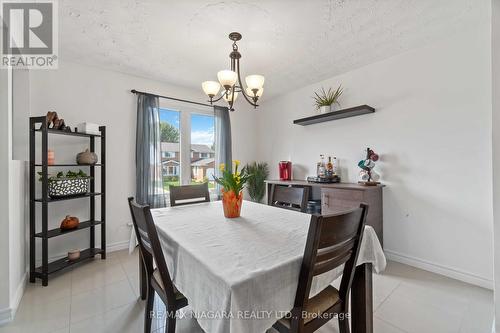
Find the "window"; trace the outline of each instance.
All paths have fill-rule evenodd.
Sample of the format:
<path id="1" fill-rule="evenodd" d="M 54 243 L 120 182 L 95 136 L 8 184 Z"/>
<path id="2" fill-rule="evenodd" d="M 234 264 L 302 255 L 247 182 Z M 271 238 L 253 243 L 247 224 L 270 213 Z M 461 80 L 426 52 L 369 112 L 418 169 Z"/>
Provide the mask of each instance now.
<path id="1" fill-rule="evenodd" d="M 175 156 L 175 152 L 163 151 L 162 152 L 162 158 L 174 158 Z"/>
<path id="2" fill-rule="evenodd" d="M 180 152 L 180 112 L 178 111 L 166 109 L 160 109 L 160 131 L 161 145 L 162 167 L 163 182 L 164 190 L 168 192 L 170 184 L 176 186 L 180 184 L 180 161 L 176 153 Z"/>
<path id="3" fill-rule="evenodd" d="M 177 186 L 183 184 L 196 184 L 205 182 L 209 182 L 209 188 L 212 189 L 216 186 L 213 180 L 215 161 L 215 151 L 214 118 L 213 111 L 209 108 L 197 109 L 184 105 L 175 105 L 175 108 L 163 101 L 160 108 L 161 153 L 162 159 L 162 164 L 163 184 L 165 192 L 169 192 L 169 185 Z"/>
<path id="4" fill-rule="evenodd" d="M 191 183 L 194 184 L 198 183 L 209 182 L 209 188 L 214 188 L 215 183 L 213 179 L 215 162 L 214 156 L 215 156 L 214 115 L 199 114 L 193 113 L 191 116 L 191 150 L 192 148 L 191 163 L 192 168 L 191 175 Z"/>

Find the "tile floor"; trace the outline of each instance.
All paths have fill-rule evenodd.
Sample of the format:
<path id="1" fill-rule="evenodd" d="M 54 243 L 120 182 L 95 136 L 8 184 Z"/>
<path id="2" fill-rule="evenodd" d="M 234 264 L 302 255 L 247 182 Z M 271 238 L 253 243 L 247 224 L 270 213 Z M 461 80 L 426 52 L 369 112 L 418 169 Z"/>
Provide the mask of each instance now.
<path id="1" fill-rule="evenodd" d="M 144 302 L 138 299 L 138 274 L 137 253 L 130 255 L 125 251 L 109 253 L 107 261 L 97 259 L 56 276 L 49 281 L 49 286 L 43 288 L 39 283 L 35 285 L 29 284 L 24 295 L 14 321 L 7 325 L 0 327 L 0 333 L 14 332 L 25 333 L 89 333 L 140 333 L 143 329 L 143 316 Z M 389 262 L 387 269 L 382 275 L 374 275 L 374 319 L 375 333 L 448 333 L 490 333 L 493 314 L 493 292 L 395 262 Z M 177 332 L 193 333 L 202 332 L 194 319 L 185 318 L 178 321 Z M 338 332 L 337 324 L 333 321 L 318 331 L 319 333 Z M 163 332 L 163 321 L 153 321 L 153 332 Z M 154 304 L 159 310 L 162 306 L 161 301 Z"/>

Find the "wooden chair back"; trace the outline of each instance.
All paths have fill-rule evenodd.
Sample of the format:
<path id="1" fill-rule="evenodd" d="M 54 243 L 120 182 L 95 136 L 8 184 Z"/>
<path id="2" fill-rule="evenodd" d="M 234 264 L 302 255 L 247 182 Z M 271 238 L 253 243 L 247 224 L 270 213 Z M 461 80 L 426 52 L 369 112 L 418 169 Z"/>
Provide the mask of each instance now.
<path id="1" fill-rule="evenodd" d="M 206 202 L 210 202 L 210 198 L 208 186 L 208 182 L 201 184 L 197 185 L 169 186 L 170 196 L 170 205 L 173 206 L 185 205 L 190 204 Z"/>
<path id="2" fill-rule="evenodd" d="M 307 204 L 309 196 L 309 187 L 296 187 L 282 186 L 273 184 L 271 192 L 271 196 L 270 205 L 282 208 L 305 212 L 307 208 Z"/>
<path id="3" fill-rule="evenodd" d="M 168 304 L 175 304 L 175 295 L 174 286 L 167 267 L 155 225 L 150 211 L 150 207 L 146 205 L 138 205 L 131 196 L 128 200 L 136 235 L 141 251 L 143 261 L 146 271 L 148 280 L 151 279 L 154 269 L 153 261 L 155 262 L 161 278 Z"/>
<path id="4" fill-rule="evenodd" d="M 294 311 L 301 310 L 309 298 L 311 284 L 313 277 L 332 270 L 345 263 L 339 291 L 339 297 L 342 302 L 345 311 L 348 311 L 348 295 L 351 287 L 363 234 L 368 206 L 362 203 L 359 207 L 344 213 L 326 216 L 312 215 L 303 261 L 301 268 L 294 307 Z"/>

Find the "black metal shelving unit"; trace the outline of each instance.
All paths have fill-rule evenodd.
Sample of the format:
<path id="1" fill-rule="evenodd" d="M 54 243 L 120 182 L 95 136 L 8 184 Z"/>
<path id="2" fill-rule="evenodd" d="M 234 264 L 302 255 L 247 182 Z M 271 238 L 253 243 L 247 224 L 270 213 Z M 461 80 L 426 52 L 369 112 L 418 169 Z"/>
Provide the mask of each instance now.
<path id="1" fill-rule="evenodd" d="M 99 127 L 100 135 L 72 132 L 67 132 L 48 128 L 46 117 L 30 117 L 30 282 L 35 282 L 36 278 L 41 278 L 43 286 L 47 286 L 49 275 L 53 273 L 95 257 L 100 254 L 102 260 L 106 258 L 106 245 L 105 218 L 106 214 L 105 187 L 106 183 L 105 170 L 105 143 L 106 129 L 104 125 Z M 96 139 L 100 139 L 100 163 L 93 165 L 63 164 L 48 165 L 48 139 L 51 134 L 89 139 L 89 150 L 95 153 Z M 90 171 L 90 192 L 84 195 L 74 196 L 54 199 L 48 196 L 48 169 L 54 167 L 73 167 L 88 167 Z M 48 214 L 49 204 L 67 200 L 84 200 L 84 198 L 89 199 L 89 220 L 80 222 L 78 228 L 64 232 L 60 228 L 48 229 Z M 66 257 L 50 262 L 48 258 L 48 243 L 49 239 L 78 231 L 89 228 L 90 234 L 90 241 L 89 248 L 81 250 L 80 259 L 71 261 Z M 35 241 L 39 237 L 42 242 L 42 261 L 41 266 L 37 267 L 35 262 L 36 254 L 36 245 Z M 36 149 L 36 136 L 38 132 L 41 136 L 41 163 L 35 163 Z M 42 176 L 41 185 L 42 189 L 40 198 L 36 197 L 37 170 L 41 168 Z M 95 241 L 95 226 L 101 226 L 101 237 L 100 248 L 96 248 Z M 37 204 L 41 204 L 41 231 L 37 233 L 37 222 L 36 209 Z M 100 169 L 101 175 L 100 192 L 96 192 L 95 175 L 96 169 Z M 101 200 L 101 205 L 100 219 L 96 219 L 95 204 L 97 198 Z"/>

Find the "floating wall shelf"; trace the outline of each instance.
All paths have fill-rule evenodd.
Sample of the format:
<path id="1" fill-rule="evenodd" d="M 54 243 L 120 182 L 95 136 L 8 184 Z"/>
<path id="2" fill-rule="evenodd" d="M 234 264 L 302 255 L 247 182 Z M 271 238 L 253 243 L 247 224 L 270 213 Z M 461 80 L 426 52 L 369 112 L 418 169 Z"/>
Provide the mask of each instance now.
<path id="1" fill-rule="evenodd" d="M 304 126 L 318 123 L 340 119 L 345 118 L 357 116 L 365 114 L 374 113 L 375 109 L 367 105 L 362 105 L 354 107 L 340 110 L 308 117 L 294 120 L 293 123 Z"/>

